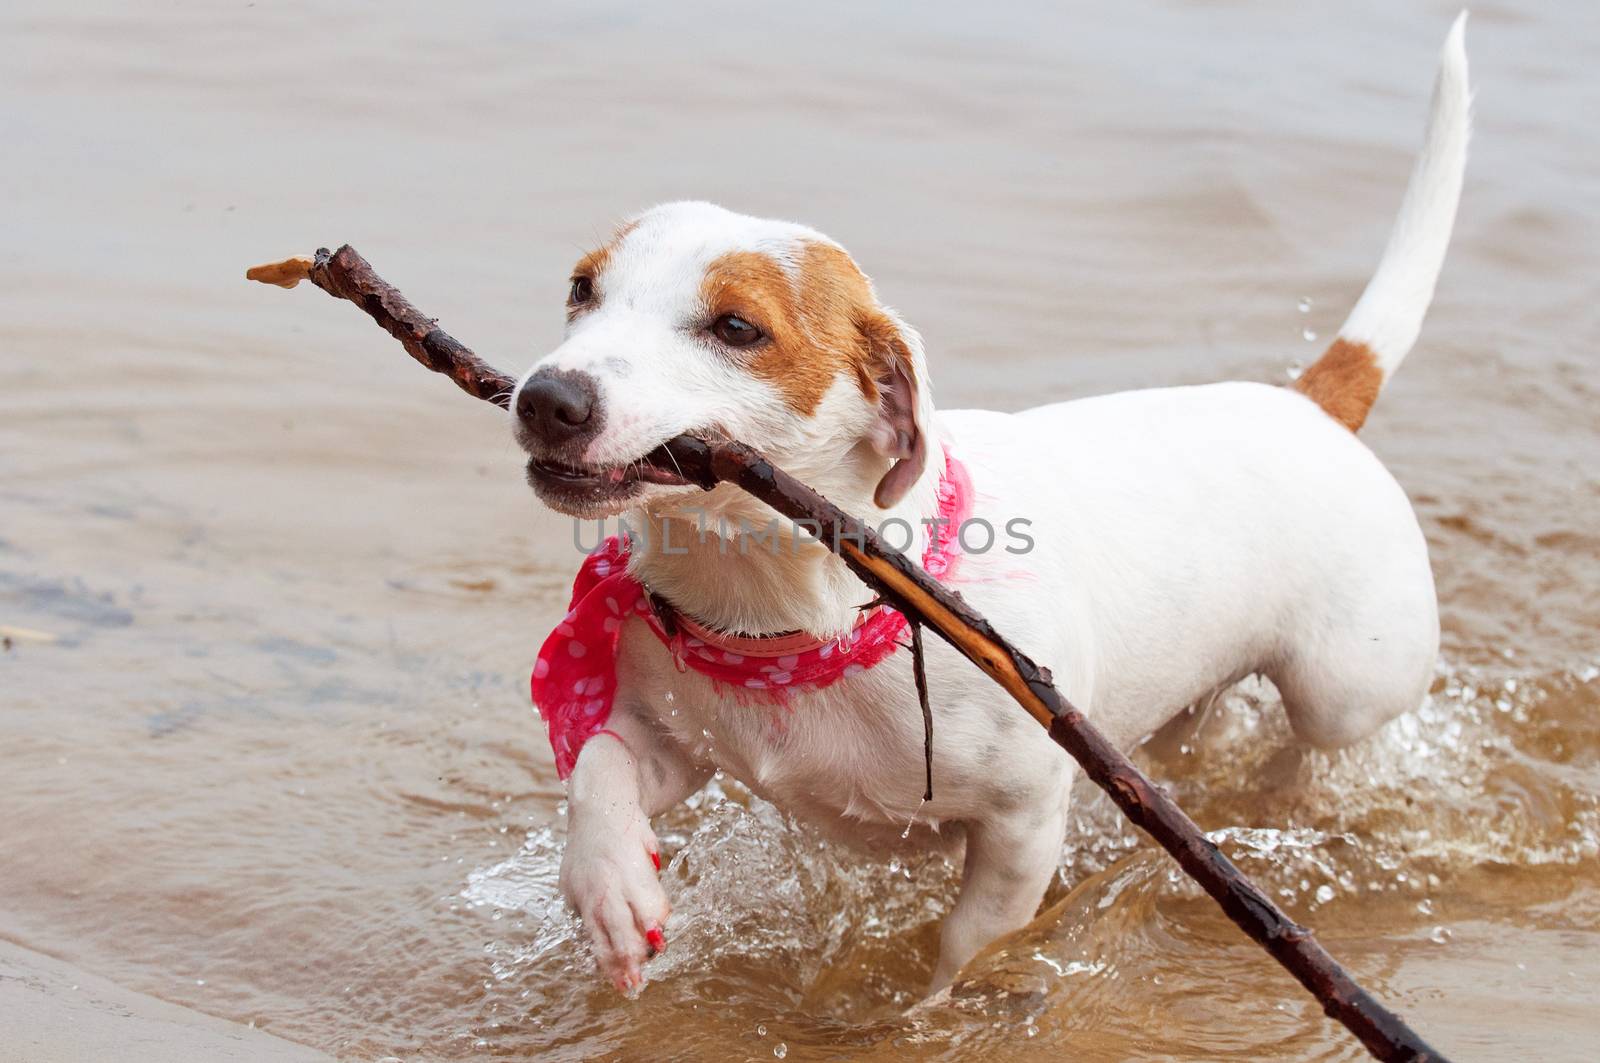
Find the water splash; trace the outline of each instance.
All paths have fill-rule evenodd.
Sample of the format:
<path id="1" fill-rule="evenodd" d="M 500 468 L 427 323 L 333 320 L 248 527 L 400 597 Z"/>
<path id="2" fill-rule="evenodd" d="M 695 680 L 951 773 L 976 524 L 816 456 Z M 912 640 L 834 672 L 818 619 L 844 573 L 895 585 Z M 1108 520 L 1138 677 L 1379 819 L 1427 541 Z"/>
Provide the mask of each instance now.
<path id="1" fill-rule="evenodd" d="M 1127 1029 L 1160 1030 L 1163 1017 L 1194 999 L 1193 955 L 1205 954 L 1208 1008 L 1264 1013 L 1248 988 L 1259 957 L 1203 894 L 1089 785 L 1076 791 L 1060 871 L 1034 926 L 981 961 L 938 1008 L 913 1010 L 936 954 L 938 923 L 956 894 L 957 870 L 940 857 L 918 864 L 859 855 L 802 826 L 721 777 L 656 826 L 673 859 L 662 875 L 674 905 L 669 952 L 649 964 L 650 987 L 629 1008 L 688 1010 L 713 997 L 722 1011 L 749 1016 L 744 1029 L 806 1058 L 786 1023 L 837 1030 L 860 1049 L 879 1042 L 1003 1052 L 1031 1027 L 1050 1045 L 1067 1015 L 1076 1040 Z M 1249 681 L 1182 720 L 1165 753 L 1160 737 L 1137 755 L 1200 819 L 1226 825 L 1211 832 L 1212 839 L 1292 914 L 1333 935 L 1466 951 L 1458 916 L 1484 866 L 1526 876 L 1596 860 L 1600 798 L 1583 781 L 1600 761 L 1600 724 L 1562 725 L 1559 754 L 1547 746 L 1551 712 L 1570 722 L 1600 716 L 1600 670 L 1587 667 L 1547 676 L 1467 666 L 1441 669 L 1428 702 L 1356 748 L 1328 755 L 1295 747 L 1275 693 L 1265 681 Z M 527 1026 L 490 1027 L 508 1013 L 530 1024 L 529 1002 L 593 983 L 592 960 L 581 927 L 558 898 L 559 837 L 539 827 L 514 856 L 469 874 L 461 898 L 490 940 L 478 1035 L 494 1046 L 544 1044 Z M 1313 1004 L 1286 996 L 1251 1024 L 1248 1045 L 1317 1043 L 1321 1022 Z M 596 1003 L 569 1008 L 560 1042 L 605 1054 L 616 1035 L 615 998 L 596 988 Z M 1519 761 L 1533 755 L 1563 758 L 1574 770 L 1536 776 Z M 1177 1054 L 1189 1048 L 1175 1043 L 1142 1049 Z"/>

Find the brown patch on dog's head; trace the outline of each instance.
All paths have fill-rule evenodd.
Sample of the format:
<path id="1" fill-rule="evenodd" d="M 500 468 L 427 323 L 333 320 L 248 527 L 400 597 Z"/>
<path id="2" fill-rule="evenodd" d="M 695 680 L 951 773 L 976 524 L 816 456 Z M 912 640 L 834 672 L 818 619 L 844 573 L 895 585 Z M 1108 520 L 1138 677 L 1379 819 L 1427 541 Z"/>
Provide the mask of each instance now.
<path id="1" fill-rule="evenodd" d="M 748 351 L 748 371 L 774 385 L 792 410 L 812 417 L 825 394 L 840 377 L 854 380 L 866 401 L 880 407 L 881 421 L 869 438 L 877 452 L 897 460 L 877 490 L 877 504 L 886 508 L 901 497 L 921 472 L 925 450 L 916 414 L 918 389 L 914 359 L 898 322 L 880 307 L 869 281 L 843 249 L 831 244 L 813 241 L 803 244 L 792 272 L 771 255 L 746 250 L 720 256 L 708 268 L 702 284 L 702 297 L 712 321 L 724 314 L 737 315 L 760 329 L 766 338 Z"/>
<path id="2" fill-rule="evenodd" d="M 1308 368 L 1294 384 L 1295 389 L 1311 398 L 1330 416 L 1354 433 L 1360 429 L 1377 398 L 1385 378 L 1374 352 L 1365 344 L 1337 338 L 1319 359 Z"/>
<path id="3" fill-rule="evenodd" d="M 894 358 L 903 358 L 910 373 L 910 355 L 893 321 L 880 309 L 869 282 L 845 251 L 828 243 L 808 242 L 802 246 L 793 273 L 770 254 L 751 251 L 728 252 L 711 263 L 702 282 L 702 297 L 712 320 L 724 314 L 738 315 L 758 327 L 768 337 L 749 352 L 748 368 L 754 375 L 773 384 L 794 411 L 812 416 L 825 393 L 842 374 L 855 379 L 866 399 L 878 399 L 876 381 Z"/>

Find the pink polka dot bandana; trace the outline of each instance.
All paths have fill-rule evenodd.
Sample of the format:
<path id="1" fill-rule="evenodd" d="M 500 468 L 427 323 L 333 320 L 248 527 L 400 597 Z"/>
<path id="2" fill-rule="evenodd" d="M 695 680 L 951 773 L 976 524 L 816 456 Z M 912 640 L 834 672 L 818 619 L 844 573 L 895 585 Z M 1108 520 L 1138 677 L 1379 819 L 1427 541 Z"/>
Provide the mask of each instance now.
<path id="1" fill-rule="evenodd" d="M 532 674 L 532 698 L 546 724 L 560 778 L 568 778 L 583 744 L 607 724 L 616 690 L 616 658 L 622 625 L 631 618 L 643 620 L 673 655 L 677 668 L 706 674 L 721 690 L 730 690 L 747 699 L 782 704 L 791 691 L 820 689 L 867 670 L 893 653 L 907 625 L 905 617 L 888 606 L 865 611 L 850 633 L 824 640 L 803 632 L 749 639 L 710 631 L 679 613 L 670 617 L 671 628 L 657 613 L 643 584 L 627 571 L 629 543 L 613 535 L 585 560 L 575 579 L 568 612 L 541 646 Z M 959 556 L 958 528 L 970 514 L 972 489 L 964 467 L 948 454 L 938 490 L 940 519 L 922 559 L 924 569 L 935 578 L 949 579 Z"/>

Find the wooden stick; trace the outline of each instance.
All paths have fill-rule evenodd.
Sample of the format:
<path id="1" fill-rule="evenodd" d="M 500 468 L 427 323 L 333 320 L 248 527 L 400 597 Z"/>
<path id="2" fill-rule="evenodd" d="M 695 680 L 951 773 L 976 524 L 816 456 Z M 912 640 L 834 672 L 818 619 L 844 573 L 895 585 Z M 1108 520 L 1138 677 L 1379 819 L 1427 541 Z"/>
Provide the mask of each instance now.
<path id="1" fill-rule="evenodd" d="M 732 483 L 789 518 L 816 522 L 822 542 L 914 625 L 927 624 L 1007 691 L 1084 769 L 1131 821 L 1153 837 L 1249 937 L 1258 942 L 1322 1004 L 1325 1014 L 1347 1026 L 1375 1058 L 1387 1061 L 1437 1061 L 1445 1058 L 1358 985 L 1303 925 L 1296 923 L 1236 867 L 1163 790 L 1144 775 L 1055 688 L 1049 672 L 1022 653 L 954 592 L 941 585 L 904 555 L 885 548 L 871 529 L 742 443 L 681 436 L 663 445 L 685 476 L 707 490 L 721 482 Z M 315 260 L 293 259 L 250 270 L 249 277 L 291 288 L 299 273 L 329 293 L 356 302 L 425 366 L 447 375 L 471 395 L 506 406 L 515 383 L 446 334 L 375 273 L 362 257 L 346 245 L 333 254 L 320 249 Z"/>
<path id="2" fill-rule="evenodd" d="M 348 244 L 333 252 L 321 247 L 313 260 L 301 256 L 249 268 L 246 278 L 291 289 L 303 278 L 332 295 L 354 302 L 395 338 L 421 365 L 447 376 L 469 394 L 507 409 L 517 380 L 492 367 L 437 326 L 437 321 L 422 314 L 399 291 L 376 275 L 367 261 Z"/>

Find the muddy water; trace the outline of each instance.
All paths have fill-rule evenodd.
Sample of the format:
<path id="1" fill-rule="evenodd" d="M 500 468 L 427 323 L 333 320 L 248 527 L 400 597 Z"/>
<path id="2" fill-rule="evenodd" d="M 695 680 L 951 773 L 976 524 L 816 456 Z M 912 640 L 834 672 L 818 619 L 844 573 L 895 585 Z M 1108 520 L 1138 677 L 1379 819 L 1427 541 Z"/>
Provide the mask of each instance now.
<path id="1" fill-rule="evenodd" d="M 811 6 L 805 19 L 696 5 L 666 13 L 600 3 L 553 15 L 506 3 L 444 13 L 437 5 L 21 3 L 1 11 L 0 137 L 0 623 L 50 634 L 0 654 L 0 933 L 138 989 L 353 1058 L 885 1059 L 1354 1058 L 1358 1051 L 1096 794 L 1085 792 L 1047 908 L 1029 931 L 977 965 L 949 1008 L 905 1015 L 929 971 L 954 872 L 940 862 L 885 865 L 825 847 L 731 785 L 717 785 L 665 820 L 673 943 L 637 1002 L 603 989 L 555 889 L 563 797 L 523 682 L 576 563 L 567 526 L 535 507 L 500 419 L 415 368 L 356 312 L 317 293 L 246 287 L 243 265 L 348 239 L 465 340 L 518 369 L 557 340 L 565 269 L 616 218 L 662 199 L 693 196 L 813 223 L 844 241 L 928 340 L 943 402 L 1008 408 L 1111 389 L 1236 377 L 1279 380 L 1329 336 L 1374 263 L 1411 160 L 1448 6 L 1131 3 L 1109 12 L 1040 4 L 975 16 L 971 5 Z M 1469 33 L 1480 119 L 1461 226 L 1425 336 L 1365 432 L 1419 506 L 1441 588 L 1446 646 L 1430 703 L 1362 747 L 1330 757 L 1296 752 L 1268 689 L 1243 688 L 1140 753 L 1235 857 L 1441 1047 L 1467 1059 L 1591 1059 L 1600 1030 L 1600 603 L 1600 469 L 1595 350 L 1600 334 L 1600 87 L 1593 6 L 1510 0 L 1477 12 Z"/>

